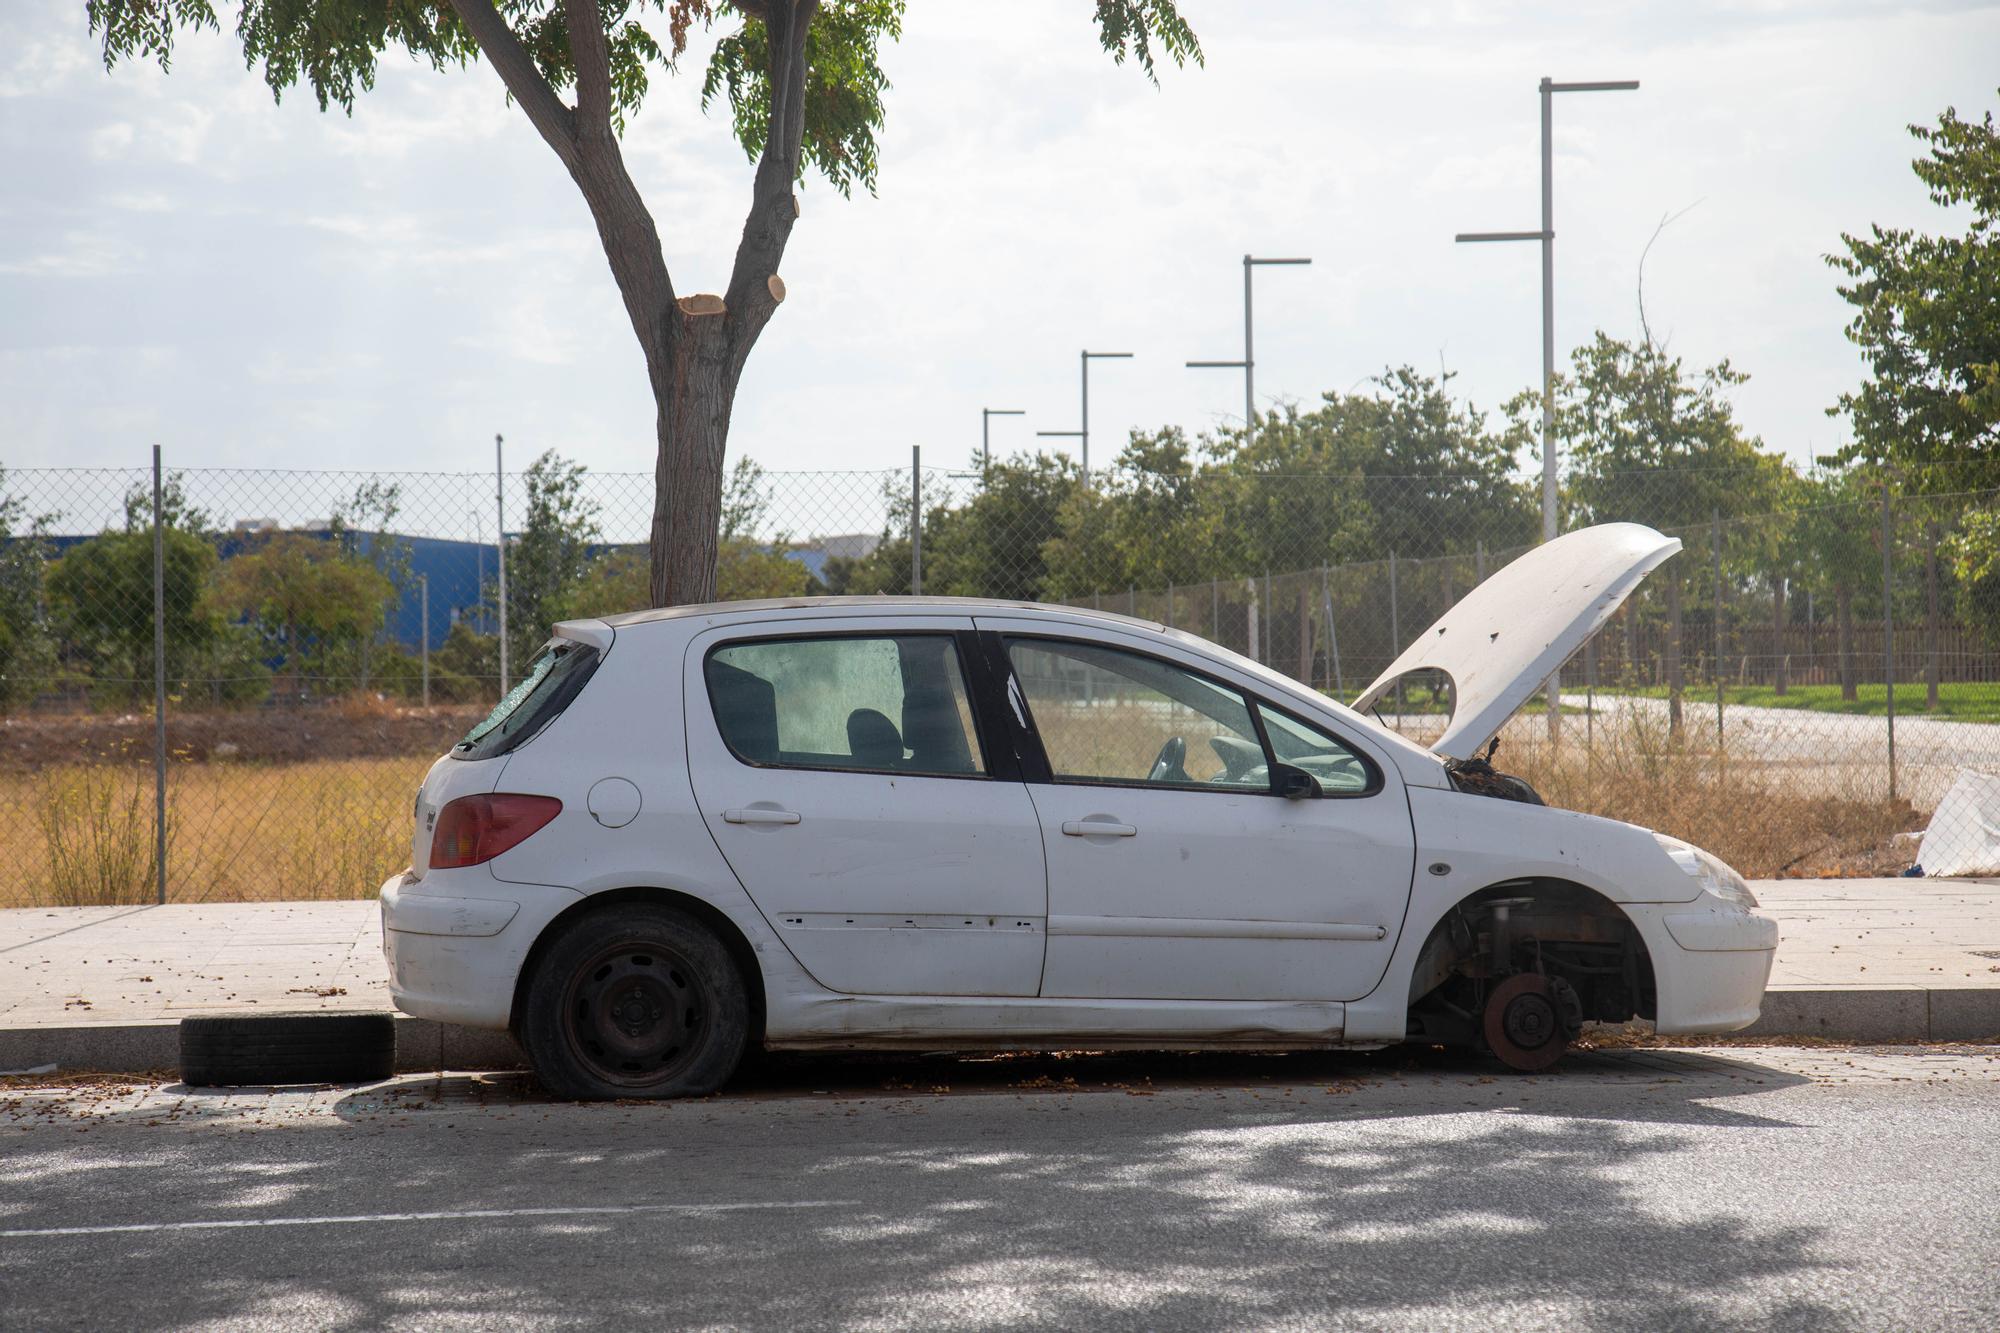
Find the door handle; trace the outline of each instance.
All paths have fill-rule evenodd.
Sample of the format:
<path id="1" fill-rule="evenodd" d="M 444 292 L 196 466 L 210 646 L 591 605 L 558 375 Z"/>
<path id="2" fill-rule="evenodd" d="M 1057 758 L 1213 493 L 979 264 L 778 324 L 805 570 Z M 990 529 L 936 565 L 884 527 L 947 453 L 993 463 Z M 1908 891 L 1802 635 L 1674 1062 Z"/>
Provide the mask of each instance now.
<path id="1" fill-rule="evenodd" d="M 729 808 L 722 813 L 725 822 L 742 825 L 794 825 L 801 822 L 801 817 L 797 812 L 766 807 Z"/>
<path id="2" fill-rule="evenodd" d="M 1067 836 L 1082 837 L 1094 836 L 1117 837 L 1134 837 L 1138 831 L 1135 826 L 1100 819 L 1088 819 L 1080 821 L 1065 821 L 1061 826 L 1062 833 Z"/>

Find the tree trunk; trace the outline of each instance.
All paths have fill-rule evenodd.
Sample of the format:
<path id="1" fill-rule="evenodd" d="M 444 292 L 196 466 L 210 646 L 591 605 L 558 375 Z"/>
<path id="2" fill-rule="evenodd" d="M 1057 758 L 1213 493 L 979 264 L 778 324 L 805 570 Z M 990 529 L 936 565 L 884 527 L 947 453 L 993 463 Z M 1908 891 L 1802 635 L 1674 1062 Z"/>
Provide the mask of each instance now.
<path id="1" fill-rule="evenodd" d="M 695 297 L 677 302 L 673 317 L 676 328 L 662 359 L 666 375 L 654 375 L 657 444 L 655 504 L 650 535 L 650 596 L 656 607 L 713 601 L 725 452 L 737 380 L 730 370 L 726 318 L 720 299 Z"/>
<path id="2" fill-rule="evenodd" d="M 1843 701 L 1855 701 L 1858 695 L 1854 677 L 1852 647 L 1852 589 L 1845 585 L 1836 586 L 1836 643 L 1837 671 Z"/>
<path id="3" fill-rule="evenodd" d="M 1934 712 L 1939 708 L 1940 677 L 1940 636 L 1941 632 L 1938 579 L 1937 574 L 1939 533 L 1937 523 L 1928 525 L 1925 564 L 1927 687 L 1927 709 Z"/>
<path id="4" fill-rule="evenodd" d="M 1782 575 L 1772 579 L 1773 599 L 1773 679 L 1775 696 L 1783 697 L 1788 690 L 1786 641 L 1786 601 L 1787 581 Z"/>
<path id="5" fill-rule="evenodd" d="M 1677 737 L 1681 734 L 1683 718 L 1682 629 L 1682 582 L 1678 571 L 1670 571 L 1667 578 L 1666 591 L 1668 618 L 1665 670 L 1668 691 L 1670 736 Z"/>

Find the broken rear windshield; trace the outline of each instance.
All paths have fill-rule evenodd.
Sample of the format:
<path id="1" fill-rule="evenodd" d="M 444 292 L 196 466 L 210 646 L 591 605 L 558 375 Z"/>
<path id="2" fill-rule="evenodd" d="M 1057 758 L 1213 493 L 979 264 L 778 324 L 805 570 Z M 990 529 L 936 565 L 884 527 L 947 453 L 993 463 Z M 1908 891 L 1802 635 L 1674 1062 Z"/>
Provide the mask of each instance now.
<path id="1" fill-rule="evenodd" d="M 527 740 L 562 712 L 578 693 L 594 669 L 600 656 L 594 648 L 580 643 L 561 641 L 549 645 L 536 657 L 523 679 L 502 698 L 493 711 L 452 748 L 451 756 L 462 759 L 483 759 L 506 754 Z"/>

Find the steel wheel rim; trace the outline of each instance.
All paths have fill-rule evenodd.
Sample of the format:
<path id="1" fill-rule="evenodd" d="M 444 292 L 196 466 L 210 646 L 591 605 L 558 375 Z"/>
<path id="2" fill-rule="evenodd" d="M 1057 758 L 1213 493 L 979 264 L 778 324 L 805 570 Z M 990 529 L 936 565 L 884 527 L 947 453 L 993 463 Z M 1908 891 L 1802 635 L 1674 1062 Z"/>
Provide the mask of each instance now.
<path id="1" fill-rule="evenodd" d="M 652 941 L 623 941 L 603 947 L 573 974 L 563 998 L 563 1036 L 574 1054 L 595 1076 L 611 1084 L 639 1090 L 670 1079 L 694 1059 L 708 1030 L 711 998 L 701 976 L 684 954 Z"/>

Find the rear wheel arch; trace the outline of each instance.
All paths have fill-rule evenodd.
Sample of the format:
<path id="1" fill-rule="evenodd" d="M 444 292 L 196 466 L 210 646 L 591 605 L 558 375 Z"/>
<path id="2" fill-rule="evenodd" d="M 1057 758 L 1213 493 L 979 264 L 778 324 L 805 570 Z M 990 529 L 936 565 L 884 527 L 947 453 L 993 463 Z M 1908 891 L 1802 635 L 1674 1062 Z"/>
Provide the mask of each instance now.
<path id="1" fill-rule="evenodd" d="M 710 930 L 722 945 L 740 974 L 750 1010 L 750 1042 L 753 1050 L 762 1043 L 765 1027 L 764 978 L 753 947 L 737 924 L 714 905 L 689 893 L 655 886 L 636 886 L 593 893 L 562 911 L 543 928 L 524 959 L 516 979 L 508 1026 L 518 1034 L 524 1004 L 536 969 L 552 944 L 580 921 L 611 908 L 630 905 L 653 905 L 681 912 Z"/>

